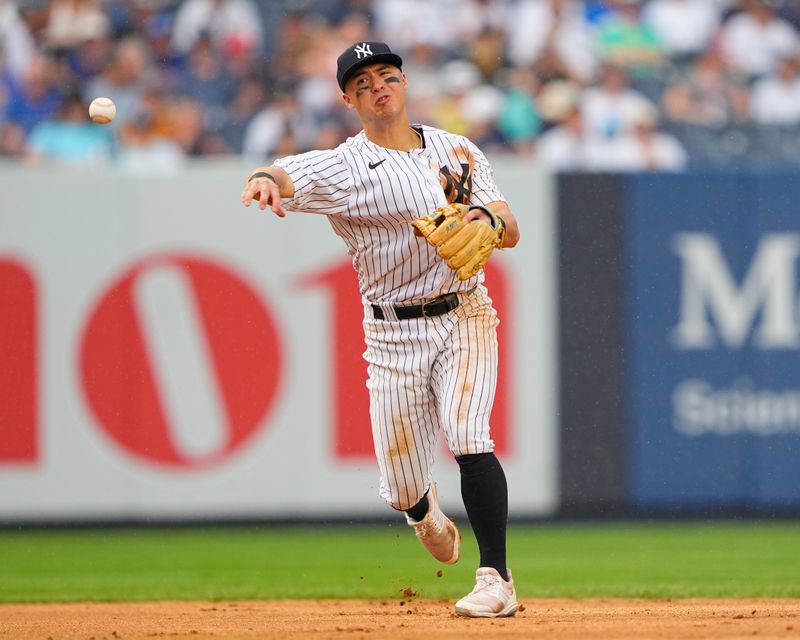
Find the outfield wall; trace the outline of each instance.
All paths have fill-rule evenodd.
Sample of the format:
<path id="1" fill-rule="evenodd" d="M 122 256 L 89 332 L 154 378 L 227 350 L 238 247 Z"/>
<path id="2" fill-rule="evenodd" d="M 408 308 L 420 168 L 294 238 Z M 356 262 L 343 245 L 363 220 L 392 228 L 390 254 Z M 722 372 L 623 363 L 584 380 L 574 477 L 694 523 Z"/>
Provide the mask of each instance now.
<path id="1" fill-rule="evenodd" d="M 6 166 L 0 177 L 0 522 L 393 517 L 377 496 L 378 477 L 370 437 L 359 301 L 353 272 L 341 242 L 321 217 L 294 214 L 283 220 L 239 205 L 243 167 L 197 165 L 171 176 L 41 171 Z M 800 183 L 794 174 L 582 175 L 547 176 L 531 164 L 497 159 L 497 179 L 520 220 L 522 240 L 515 250 L 496 254 L 489 263 L 487 283 L 501 317 L 501 377 L 493 420 L 494 437 L 509 478 L 512 517 L 800 513 L 800 298 L 798 272 L 800 253 Z M 447 511 L 462 516 L 457 469 L 443 445 L 435 473 Z"/>
<path id="2" fill-rule="evenodd" d="M 241 205 L 239 199 L 245 168 L 198 165 L 176 175 L 156 176 L 3 168 L 0 175 L 0 517 L 3 521 L 199 519 L 206 518 L 376 517 L 392 515 L 380 499 L 370 436 L 361 325 L 362 309 L 352 268 L 343 246 L 322 217 L 294 214 L 283 220 Z M 496 178 L 522 221 L 524 237 L 517 250 L 494 257 L 487 278 L 501 317 L 501 377 L 493 421 L 494 438 L 509 477 L 511 514 L 548 517 L 557 510 L 557 394 L 552 183 L 530 165 L 499 160 Z M 442 446 L 436 473 L 444 506 L 456 514 L 461 510 L 457 468 Z"/>

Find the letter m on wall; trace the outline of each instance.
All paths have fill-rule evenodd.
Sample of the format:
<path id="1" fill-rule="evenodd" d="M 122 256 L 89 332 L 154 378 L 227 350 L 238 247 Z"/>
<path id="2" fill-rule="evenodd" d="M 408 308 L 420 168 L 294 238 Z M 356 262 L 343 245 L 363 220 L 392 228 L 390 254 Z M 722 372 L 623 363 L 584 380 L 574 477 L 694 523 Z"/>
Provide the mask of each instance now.
<path id="1" fill-rule="evenodd" d="M 776 233 L 764 235 L 758 244 L 742 280 L 738 282 L 732 273 L 717 239 L 707 233 L 687 233 L 674 236 L 672 247 L 682 263 L 679 323 L 674 330 L 673 338 L 677 346 L 684 349 L 707 349 L 716 346 L 720 342 L 730 349 L 740 349 L 751 334 L 755 346 L 765 349 L 787 349 L 800 347 L 800 329 L 798 317 L 798 299 L 796 271 L 797 259 L 800 254 L 800 233 Z"/>

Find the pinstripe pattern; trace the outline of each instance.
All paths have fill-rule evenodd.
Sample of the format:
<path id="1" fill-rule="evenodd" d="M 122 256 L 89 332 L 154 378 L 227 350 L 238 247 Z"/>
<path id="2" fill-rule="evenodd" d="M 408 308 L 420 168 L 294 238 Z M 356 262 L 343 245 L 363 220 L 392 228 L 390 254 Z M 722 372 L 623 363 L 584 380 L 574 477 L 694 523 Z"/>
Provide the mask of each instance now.
<path id="1" fill-rule="evenodd" d="M 381 496 L 396 508 L 404 510 L 417 503 L 428 488 L 439 430 L 443 430 L 449 448 L 456 455 L 491 452 L 495 446 L 490 438 L 489 421 L 497 380 L 497 316 L 483 285 L 464 298 L 458 308 L 442 316 L 390 322 L 365 318 L 364 327 L 367 348 L 363 356 L 368 364 L 371 420 L 375 450 L 381 473 Z"/>
<path id="2" fill-rule="evenodd" d="M 494 183 L 490 166 L 481 151 L 469 139 L 422 125 L 426 147 L 408 152 L 385 149 L 370 142 L 363 131 L 333 150 L 309 152 L 276 160 L 275 164 L 285 169 L 295 184 L 295 197 L 283 203 L 287 210 L 326 214 L 334 230 L 345 242 L 357 273 L 362 297 L 369 302 L 395 304 L 417 303 L 448 292 L 469 290 L 484 279 L 482 273 L 467 281 L 459 281 L 455 274 L 423 239 L 415 235 L 409 222 L 448 203 L 439 171 L 446 166 L 451 174 L 461 175 L 463 163 L 470 166 L 472 178 L 472 194 L 468 202 L 481 205 L 504 199 Z M 372 170 L 368 165 L 381 162 Z"/>
<path id="3" fill-rule="evenodd" d="M 483 273 L 462 282 L 408 222 L 451 202 L 482 204 L 504 200 L 493 180 L 491 168 L 481 151 L 466 138 L 425 126 L 414 126 L 424 137 L 424 148 L 406 152 L 382 148 L 369 141 L 363 131 L 333 150 L 309 152 L 276 160 L 275 164 L 285 169 L 295 184 L 295 197 L 282 203 L 287 210 L 324 214 L 346 245 L 356 271 L 365 308 L 364 325 L 373 440 L 381 474 L 381 496 L 396 508 L 406 509 L 418 502 L 428 488 L 438 434 L 443 429 L 448 446 L 455 455 L 491 452 L 489 421 L 497 377 L 497 317 L 483 283 Z M 442 316 L 397 321 L 392 305 L 416 304 L 448 292 L 462 292 L 460 307 Z M 372 319 L 371 303 L 382 306 L 386 320 Z"/>

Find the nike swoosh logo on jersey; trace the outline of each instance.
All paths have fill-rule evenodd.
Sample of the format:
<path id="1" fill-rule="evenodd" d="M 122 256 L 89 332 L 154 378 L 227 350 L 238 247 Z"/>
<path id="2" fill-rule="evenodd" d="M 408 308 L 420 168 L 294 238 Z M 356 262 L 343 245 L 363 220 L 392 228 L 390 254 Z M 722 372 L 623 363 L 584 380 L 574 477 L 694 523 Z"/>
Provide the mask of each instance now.
<path id="1" fill-rule="evenodd" d="M 386 159 L 385 158 L 375 163 L 371 162 L 368 165 L 369 169 L 373 170 L 383 163 Z"/>

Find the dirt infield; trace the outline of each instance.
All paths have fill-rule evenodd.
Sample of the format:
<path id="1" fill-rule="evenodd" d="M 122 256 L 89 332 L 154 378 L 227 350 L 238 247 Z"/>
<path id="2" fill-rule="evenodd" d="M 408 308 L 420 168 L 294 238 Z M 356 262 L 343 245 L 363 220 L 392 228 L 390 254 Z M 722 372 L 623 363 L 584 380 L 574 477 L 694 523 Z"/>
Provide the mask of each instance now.
<path id="1" fill-rule="evenodd" d="M 800 600 L 770 599 L 738 600 L 524 600 L 523 609 L 515 618 L 499 620 L 471 620 L 455 617 L 450 601 L 412 600 L 404 601 L 391 600 L 381 601 L 179 602 L 23 605 L 0 605 L 0 637 L 18 640 L 60 639 L 103 640 L 171 638 L 198 640 L 204 638 L 308 639 L 367 640 L 426 638 L 470 640 L 500 638 L 608 639 L 613 638 L 800 638 Z"/>

